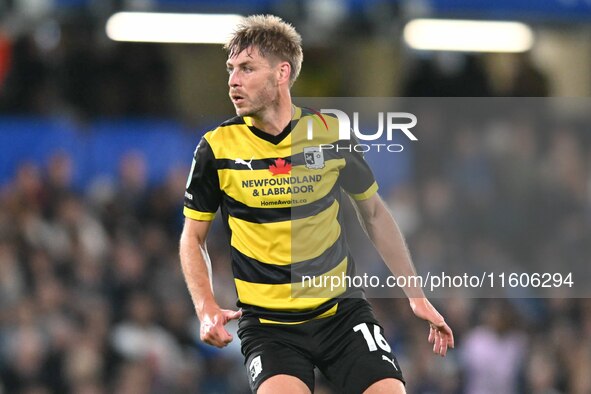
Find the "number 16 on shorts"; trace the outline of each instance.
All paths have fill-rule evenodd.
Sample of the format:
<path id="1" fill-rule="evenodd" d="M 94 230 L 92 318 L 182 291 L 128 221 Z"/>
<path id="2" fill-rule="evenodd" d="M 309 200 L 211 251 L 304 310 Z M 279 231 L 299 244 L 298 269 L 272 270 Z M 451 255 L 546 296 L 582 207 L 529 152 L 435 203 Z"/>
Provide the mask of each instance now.
<path id="1" fill-rule="evenodd" d="M 370 330 L 367 323 L 362 323 L 352 327 L 355 332 L 361 331 L 362 334 L 367 343 L 370 352 L 376 351 L 379 348 L 386 352 L 391 352 L 391 348 L 381 333 L 379 325 L 373 324 L 373 336 Z"/>
<path id="2" fill-rule="evenodd" d="M 385 352 L 390 353 L 391 351 L 391 347 L 383 336 L 380 331 L 380 327 L 376 324 L 372 324 L 373 328 L 373 335 L 367 323 L 362 323 L 353 327 L 354 332 L 361 332 L 367 344 L 369 351 L 373 352 L 378 350 L 378 347 Z M 384 355 L 382 355 L 382 360 L 389 362 L 398 372 L 399 370 L 393 359 L 391 359 Z"/>

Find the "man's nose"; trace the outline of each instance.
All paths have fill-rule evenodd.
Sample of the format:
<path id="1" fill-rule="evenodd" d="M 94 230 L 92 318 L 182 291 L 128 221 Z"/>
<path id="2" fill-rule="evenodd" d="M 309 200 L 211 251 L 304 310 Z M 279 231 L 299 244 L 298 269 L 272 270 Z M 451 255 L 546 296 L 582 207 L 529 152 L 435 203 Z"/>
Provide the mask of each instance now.
<path id="1" fill-rule="evenodd" d="M 240 79 L 239 79 L 237 70 L 232 70 L 229 75 L 229 79 L 228 84 L 230 87 L 235 87 L 240 86 Z"/>

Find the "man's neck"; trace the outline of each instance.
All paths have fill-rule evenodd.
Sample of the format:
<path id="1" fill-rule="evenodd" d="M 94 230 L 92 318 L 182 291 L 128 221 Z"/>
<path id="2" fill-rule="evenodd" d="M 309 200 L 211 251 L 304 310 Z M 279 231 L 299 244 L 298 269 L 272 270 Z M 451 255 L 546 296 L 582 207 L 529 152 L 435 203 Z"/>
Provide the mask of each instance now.
<path id="1" fill-rule="evenodd" d="M 279 104 L 275 107 L 269 107 L 265 113 L 260 116 L 252 117 L 252 122 L 255 127 L 264 132 L 275 136 L 281 133 L 292 120 L 294 109 L 291 101 L 291 97 L 288 96 L 287 99 L 281 100 Z"/>

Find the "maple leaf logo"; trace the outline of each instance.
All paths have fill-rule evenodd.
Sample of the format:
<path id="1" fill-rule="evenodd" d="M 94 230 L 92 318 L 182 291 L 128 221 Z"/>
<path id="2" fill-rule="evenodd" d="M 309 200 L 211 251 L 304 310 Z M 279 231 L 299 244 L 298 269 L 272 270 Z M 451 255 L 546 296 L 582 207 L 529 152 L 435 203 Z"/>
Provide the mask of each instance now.
<path id="1" fill-rule="evenodd" d="M 269 167 L 269 170 L 273 175 L 288 174 L 290 173 L 292 167 L 290 163 L 286 162 L 283 158 L 279 158 L 275 160 L 275 164 L 271 164 Z"/>

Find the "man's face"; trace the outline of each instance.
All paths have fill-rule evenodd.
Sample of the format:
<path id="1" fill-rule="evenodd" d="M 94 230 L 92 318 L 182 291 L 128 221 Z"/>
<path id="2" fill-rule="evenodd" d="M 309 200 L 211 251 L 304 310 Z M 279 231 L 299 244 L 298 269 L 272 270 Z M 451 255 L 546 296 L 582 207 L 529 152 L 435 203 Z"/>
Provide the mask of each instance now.
<path id="1" fill-rule="evenodd" d="M 261 55 L 258 49 L 251 47 L 244 50 L 237 55 L 228 59 L 226 64 L 229 75 L 228 86 L 229 84 L 229 95 L 236 110 L 237 115 L 242 116 L 254 116 L 258 115 L 277 100 L 278 93 L 277 74 L 277 65 Z"/>

